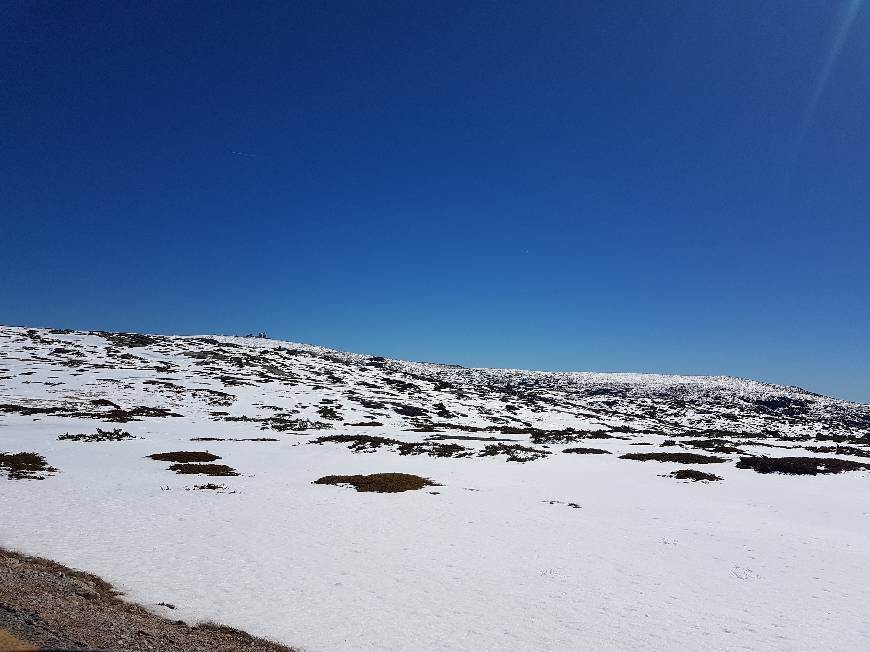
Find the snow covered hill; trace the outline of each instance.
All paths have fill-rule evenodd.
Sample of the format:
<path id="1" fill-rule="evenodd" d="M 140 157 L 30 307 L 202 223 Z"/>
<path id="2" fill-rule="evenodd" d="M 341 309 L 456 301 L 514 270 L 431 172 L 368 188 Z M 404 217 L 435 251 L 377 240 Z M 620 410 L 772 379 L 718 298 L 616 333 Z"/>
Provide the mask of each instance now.
<path id="1" fill-rule="evenodd" d="M 305 649 L 612 649 L 714 647 L 858 649 L 869 644 L 867 567 L 870 556 L 870 406 L 837 400 L 802 390 L 735 378 L 492 370 L 398 361 L 267 339 L 230 337 L 180 337 L 0 327 L 0 544 L 99 573 L 145 605 L 174 604 L 173 617 L 214 619 Z M 433 485 L 399 493 L 355 491 L 353 475 L 400 473 L 429 478 Z"/>

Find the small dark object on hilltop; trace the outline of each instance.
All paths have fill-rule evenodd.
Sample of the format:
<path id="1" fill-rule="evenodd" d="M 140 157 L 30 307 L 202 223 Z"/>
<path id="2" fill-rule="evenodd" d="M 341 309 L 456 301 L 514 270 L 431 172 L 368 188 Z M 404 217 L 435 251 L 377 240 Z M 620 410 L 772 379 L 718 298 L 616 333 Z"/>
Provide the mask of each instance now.
<path id="1" fill-rule="evenodd" d="M 369 492 L 394 493 L 421 489 L 427 486 L 440 486 L 429 479 L 414 475 L 401 473 L 378 473 L 369 475 L 329 476 L 324 476 L 315 481 L 314 484 L 338 485 L 351 485 L 359 492 Z"/>
<path id="2" fill-rule="evenodd" d="M 682 464 L 697 464 L 720 463 L 727 462 L 726 458 L 702 455 L 693 453 L 677 453 L 651 452 L 649 453 L 630 453 L 620 456 L 620 459 L 626 459 L 642 461 L 672 462 Z"/>
<path id="3" fill-rule="evenodd" d="M 843 472 L 870 469 L 870 464 L 836 458 L 814 457 L 786 457 L 774 458 L 762 456 L 756 457 L 742 457 L 737 464 L 737 468 L 750 469 L 763 474 L 776 473 L 800 475 L 834 474 Z"/>
<path id="4" fill-rule="evenodd" d="M 153 460 L 184 463 L 199 462 L 211 462 L 222 458 L 220 456 L 206 452 L 192 451 L 175 451 L 171 452 L 150 454 L 148 457 Z"/>

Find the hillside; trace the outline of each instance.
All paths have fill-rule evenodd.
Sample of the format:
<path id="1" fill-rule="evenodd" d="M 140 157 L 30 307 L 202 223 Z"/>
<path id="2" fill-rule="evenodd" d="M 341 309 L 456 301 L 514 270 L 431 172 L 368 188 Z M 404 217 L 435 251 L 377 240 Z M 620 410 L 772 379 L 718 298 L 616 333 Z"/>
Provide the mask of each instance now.
<path id="1" fill-rule="evenodd" d="M 473 369 L 381 358 L 268 339 L 214 336 L 183 337 L 0 327 L 0 508 L 5 516 L 0 545 L 100 574 L 154 612 L 194 621 L 215 620 L 304 649 L 548 649 L 722 646 L 859 648 L 870 636 L 862 606 L 870 597 L 864 578 L 870 546 L 870 406 L 740 378 Z"/>

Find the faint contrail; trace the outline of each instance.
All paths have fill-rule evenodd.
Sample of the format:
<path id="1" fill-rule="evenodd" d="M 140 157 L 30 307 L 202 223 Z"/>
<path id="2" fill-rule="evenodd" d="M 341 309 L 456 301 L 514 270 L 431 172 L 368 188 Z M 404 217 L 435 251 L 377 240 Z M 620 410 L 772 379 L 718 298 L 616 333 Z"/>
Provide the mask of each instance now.
<path id="1" fill-rule="evenodd" d="M 253 158 L 257 155 L 242 152 L 233 150 L 230 150 L 231 154 L 244 157 L 249 157 Z"/>
<path id="2" fill-rule="evenodd" d="M 792 146 L 791 157 L 789 163 L 789 174 L 797 162 L 804 141 L 811 125 L 819 103 L 828 81 L 830 74 L 843 46 L 863 0 L 848 0 L 843 8 L 840 20 L 831 45 L 821 68 L 816 78 L 797 133 Z"/>

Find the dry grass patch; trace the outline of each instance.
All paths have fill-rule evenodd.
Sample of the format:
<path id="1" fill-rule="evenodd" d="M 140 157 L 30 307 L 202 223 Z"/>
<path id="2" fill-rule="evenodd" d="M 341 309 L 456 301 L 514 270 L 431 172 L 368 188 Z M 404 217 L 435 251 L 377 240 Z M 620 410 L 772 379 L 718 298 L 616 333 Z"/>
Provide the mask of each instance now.
<path id="1" fill-rule="evenodd" d="M 712 481 L 721 481 L 722 477 L 712 474 L 690 469 L 681 469 L 672 472 L 661 477 L 671 477 L 680 480 L 687 480 L 695 482 L 699 481 L 703 481 L 707 482 Z"/>
<path id="2" fill-rule="evenodd" d="M 761 474 L 776 473 L 800 475 L 835 474 L 847 471 L 870 469 L 870 464 L 863 463 L 837 458 L 813 457 L 789 457 L 773 458 L 762 456 L 756 457 L 742 457 L 737 464 L 737 468 L 751 469 Z"/>
<path id="3" fill-rule="evenodd" d="M 40 454 L 33 452 L 21 452 L 19 453 L 0 453 L 0 470 L 5 470 L 9 479 L 29 479 L 42 480 L 49 475 L 59 470 L 48 465 L 46 459 Z"/>
<path id="4" fill-rule="evenodd" d="M 715 456 L 709 456 L 692 453 L 684 453 L 650 452 L 648 453 L 629 453 L 620 456 L 620 459 L 626 459 L 642 461 L 672 462 L 682 464 L 697 464 L 724 463 L 728 459 Z"/>
<path id="5" fill-rule="evenodd" d="M 208 452 L 192 451 L 172 451 L 174 452 L 158 453 L 152 454 L 148 456 L 151 460 L 184 463 L 205 462 L 211 462 L 222 458 L 219 456 Z"/>
<path id="6" fill-rule="evenodd" d="M 585 454 L 610 454 L 610 452 L 604 449 L 581 447 L 573 447 L 571 448 L 567 448 L 563 450 L 564 453 Z"/>
<path id="7" fill-rule="evenodd" d="M 58 440 L 63 441 L 92 442 L 120 441 L 136 439 L 131 434 L 118 428 L 110 431 L 97 428 L 95 434 L 87 434 L 83 433 L 77 434 L 72 434 L 66 433 L 63 435 L 58 436 Z"/>
<path id="8" fill-rule="evenodd" d="M 410 474 L 398 473 L 378 473 L 367 475 L 350 475 L 342 476 L 338 475 L 324 476 L 315 481 L 314 484 L 320 484 L 340 486 L 347 485 L 354 487 L 358 492 L 369 492 L 394 493 L 421 489 L 428 486 L 440 486 L 429 479 Z"/>
<path id="9" fill-rule="evenodd" d="M 549 451 L 532 447 L 523 446 L 518 444 L 505 444 L 504 443 L 486 445 L 483 450 L 479 453 L 478 457 L 496 456 L 504 454 L 507 461 L 522 463 L 539 459 L 550 455 Z"/>
<path id="10" fill-rule="evenodd" d="M 202 464 L 178 463 L 170 466 L 169 470 L 173 471 L 179 474 L 193 474 L 213 476 L 238 476 L 239 474 L 235 469 L 223 464 Z"/>
<path id="11" fill-rule="evenodd" d="M 811 452 L 822 453 L 828 453 L 841 454 L 862 457 L 870 457 L 870 450 L 863 449 L 858 447 L 838 444 L 834 446 L 806 446 L 805 448 Z"/>

